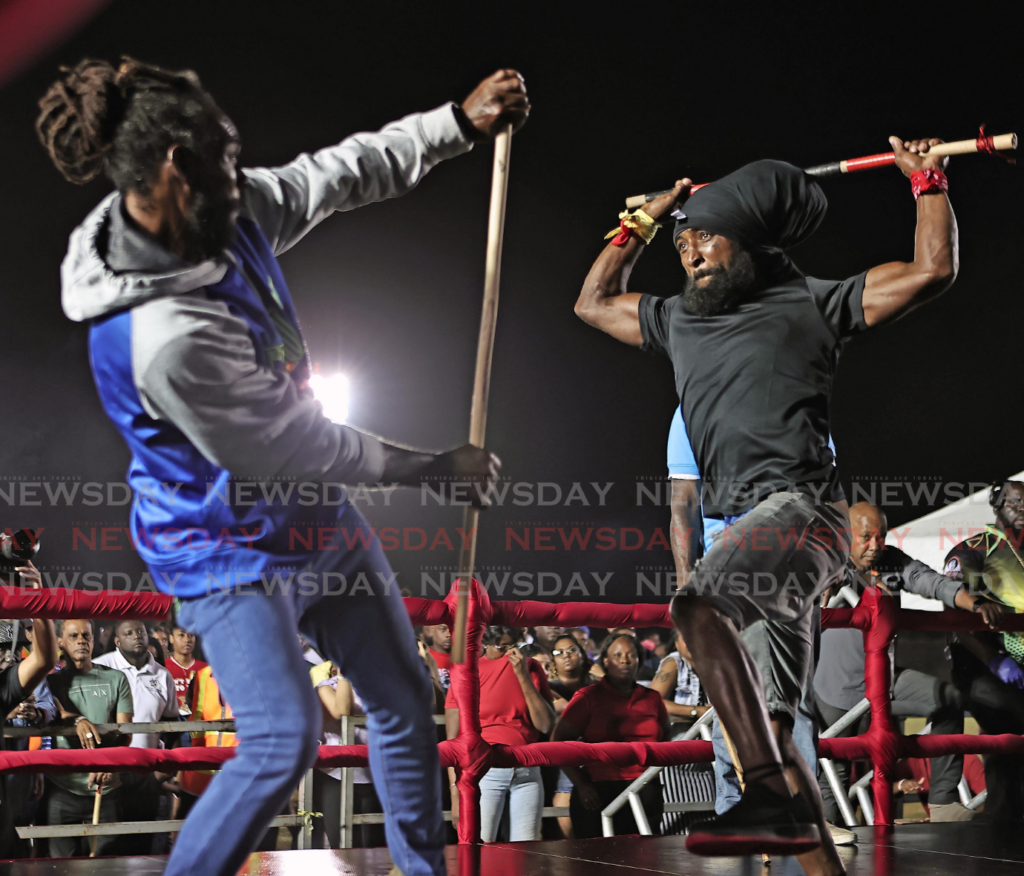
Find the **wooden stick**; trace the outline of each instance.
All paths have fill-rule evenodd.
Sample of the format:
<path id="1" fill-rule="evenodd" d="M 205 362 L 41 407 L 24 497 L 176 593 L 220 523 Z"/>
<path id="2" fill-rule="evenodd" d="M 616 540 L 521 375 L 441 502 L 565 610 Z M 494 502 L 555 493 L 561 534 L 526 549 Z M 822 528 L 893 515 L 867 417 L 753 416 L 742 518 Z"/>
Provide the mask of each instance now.
<path id="1" fill-rule="evenodd" d="M 968 155 L 973 152 L 978 152 L 978 140 L 954 140 L 950 143 L 939 143 L 928 150 L 928 155 Z M 992 147 L 997 153 L 1006 150 L 1017 149 L 1017 134 L 999 134 L 992 138 Z M 848 165 L 864 159 L 851 158 L 839 163 Z M 890 152 L 880 154 L 888 156 L 894 154 Z M 875 156 L 868 156 L 869 159 Z"/>
<path id="2" fill-rule="evenodd" d="M 890 152 L 839 161 L 833 164 L 806 169 L 811 175 L 824 176 L 857 172 L 895 164 L 895 154 Z M 975 153 L 986 150 L 979 149 L 980 139 L 938 144 L 929 148 L 928 154 L 944 155 L 943 156 Z M 991 149 L 998 150 L 1016 150 L 1017 136 L 1012 133 L 992 137 Z"/>
<path id="3" fill-rule="evenodd" d="M 743 777 L 743 769 L 733 742 L 719 716 L 719 725 L 727 748 L 731 759 L 741 788 L 741 792 L 745 790 L 745 785 Z"/>
<path id="4" fill-rule="evenodd" d="M 745 791 L 745 783 L 743 777 L 743 769 L 733 742 L 719 716 L 719 725 L 726 745 L 736 773 L 737 779 L 741 788 L 741 792 Z M 763 864 L 771 864 L 771 858 L 769 854 L 763 853 L 761 855 Z"/>
<path id="5" fill-rule="evenodd" d="M 511 139 L 511 125 L 496 136 L 495 141 L 485 266 L 484 293 L 473 390 L 469 443 L 479 447 L 484 445 L 498 301 L 501 260 L 507 195 Z M 468 505 L 464 511 L 463 544 L 460 559 L 455 625 L 453 632 L 452 661 L 462 665 L 466 655 L 466 634 L 469 588 L 474 569 L 479 509 Z"/>
<path id="6" fill-rule="evenodd" d="M 97 781 L 97 788 L 95 793 L 92 820 L 92 825 L 98 825 L 99 823 L 102 798 L 103 780 Z M 98 835 L 91 838 L 91 849 L 89 857 L 95 857 L 97 852 L 98 842 Z"/>
<path id="7" fill-rule="evenodd" d="M 891 152 L 883 153 L 838 161 L 804 169 L 809 175 L 820 177 L 837 175 L 889 166 L 895 163 L 895 155 Z M 978 152 L 980 138 L 939 144 L 930 148 L 928 154 L 947 155 L 969 154 Z M 1018 139 L 1015 133 L 992 136 L 991 148 L 997 151 L 1016 150 L 1018 143 Z M 662 195 L 669 193 L 671 189 L 628 197 L 625 202 L 626 209 L 636 209 Z M 703 183 L 690 186 L 691 193 L 707 184 Z"/>

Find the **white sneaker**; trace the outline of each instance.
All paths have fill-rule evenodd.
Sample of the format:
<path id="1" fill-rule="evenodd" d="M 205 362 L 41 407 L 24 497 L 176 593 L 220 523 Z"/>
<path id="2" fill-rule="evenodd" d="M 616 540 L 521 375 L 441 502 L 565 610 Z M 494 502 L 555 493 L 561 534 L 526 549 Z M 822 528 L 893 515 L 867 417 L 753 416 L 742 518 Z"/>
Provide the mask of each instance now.
<path id="1" fill-rule="evenodd" d="M 828 828 L 832 839 L 836 846 L 853 845 L 857 843 L 857 836 L 853 831 L 843 827 L 838 826 L 830 822 L 825 822 Z"/>

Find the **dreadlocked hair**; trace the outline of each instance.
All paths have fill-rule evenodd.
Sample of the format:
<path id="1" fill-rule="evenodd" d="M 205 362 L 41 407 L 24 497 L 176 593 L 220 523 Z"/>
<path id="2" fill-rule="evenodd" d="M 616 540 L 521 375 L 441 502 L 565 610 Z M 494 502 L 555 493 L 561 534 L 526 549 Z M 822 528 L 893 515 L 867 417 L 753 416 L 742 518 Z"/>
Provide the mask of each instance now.
<path id="1" fill-rule="evenodd" d="M 39 102 L 41 112 L 36 123 L 37 134 L 60 173 L 72 183 L 85 184 L 103 171 L 121 193 L 133 189 L 147 194 L 169 147 L 177 142 L 198 153 L 213 134 L 211 128 L 219 128 L 219 111 L 193 71 L 171 71 L 125 58 L 118 69 L 104 61 L 85 59 L 73 68 L 61 67 L 61 75 Z"/>

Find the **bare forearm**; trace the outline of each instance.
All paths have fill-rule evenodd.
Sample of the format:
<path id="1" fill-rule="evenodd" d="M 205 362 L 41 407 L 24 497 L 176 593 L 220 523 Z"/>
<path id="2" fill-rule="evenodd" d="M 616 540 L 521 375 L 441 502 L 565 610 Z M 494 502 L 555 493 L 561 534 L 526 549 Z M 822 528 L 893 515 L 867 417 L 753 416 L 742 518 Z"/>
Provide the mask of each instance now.
<path id="1" fill-rule="evenodd" d="M 519 678 L 522 691 L 526 700 L 531 722 L 540 733 L 545 734 L 549 732 L 554 724 L 554 712 L 550 703 L 542 697 L 533 682 L 528 673 L 525 678 Z"/>
<path id="2" fill-rule="evenodd" d="M 638 313 L 639 295 L 626 292 L 629 275 L 644 245 L 634 236 L 623 246 L 607 245 L 592 266 L 585 279 L 575 307 L 575 313 L 588 324 L 612 335 L 623 342 L 638 346 L 642 344 Z"/>
<path id="3" fill-rule="evenodd" d="M 670 538 L 676 573 L 676 588 L 681 589 L 687 585 L 695 560 L 695 554 L 692 536 L 693 530 L 689 530 L 677 525 L 674 514 Z"/>
<path id="4" fill-rule="evenodd" d="M 580 295 L 578 306 L 582 303 L 592 303 L 626 293 L 630 273 L 645 245 L 633 236 L 624 246 L 608 244 L 596 259 L 586 277 Z"/>
<path id="5" fill-rule="evenodd" d="M 27 690 L 34 690 L 45 678 L 57 663 L 59 656 L 53 621 L 48 619 L 36 618 L 33 625 L 34 635 L 33 649 L 18 667 L 18 679 L 23 688 Z"/>
<path id="6" fill-rule="evenodd" d="M 701 536 L 702 532 L 702 523 L 700 511 L 700 482 L 695 480 L 685 480 L 677 478 L 671 480 L 671 527 L 670 540 L 676 568 L 677 588 L 681 589 L 687 583 L 694 564 L 702 554 Z"/>
<path id="7" fill-rule="evenodd" d="M 681 717 L 693 720 L 697 717 L 690 714 L 696 707 L 691 705 L 675 703 L 676 702 L 667 699 L 664 703 L 667 713 L 671 716 Z"/>
<path id="8" fill-rule="evenodd" d="M 979 597 L 969 594 L 966 590 L 962 589 L 957 592 L 954 600 L 957 608 L 964 610 L 973 612 L 975 603 Z"/>
<path id="9" fill-rule="evenodd" d="M 917 203 L 917 221 L 914 264 L 926 274 L 934 278 L 937 285 L 941 285 L 940 292 L 949 287 L 955 278 L 959 265 L 957 224 L 949 199 L 945 194 L 937 193 L 922 196 Z"/>

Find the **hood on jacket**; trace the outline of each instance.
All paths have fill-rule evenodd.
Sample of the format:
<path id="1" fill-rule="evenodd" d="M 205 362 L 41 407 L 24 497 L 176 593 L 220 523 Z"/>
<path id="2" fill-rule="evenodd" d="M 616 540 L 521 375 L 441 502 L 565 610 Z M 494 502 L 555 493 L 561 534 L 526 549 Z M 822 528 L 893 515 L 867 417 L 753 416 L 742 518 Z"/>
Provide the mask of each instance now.
<path id="1" fill-rule="evenodd" d="M 70 236 L 68 252 L 61 265 L 61 285 L 62 307 L 67 317 L 78 323 L 138 305 L 153 298 L 184 293 L 219 282 L 227 271 L 228 261 L 221 258 L 190 264 L 173 255 L 146 235 L 134 228 L 123 215 L 120 193 L 114 192 L 102 200 Z"/>

